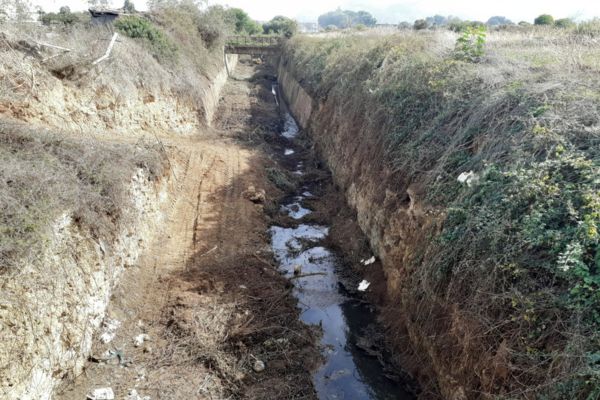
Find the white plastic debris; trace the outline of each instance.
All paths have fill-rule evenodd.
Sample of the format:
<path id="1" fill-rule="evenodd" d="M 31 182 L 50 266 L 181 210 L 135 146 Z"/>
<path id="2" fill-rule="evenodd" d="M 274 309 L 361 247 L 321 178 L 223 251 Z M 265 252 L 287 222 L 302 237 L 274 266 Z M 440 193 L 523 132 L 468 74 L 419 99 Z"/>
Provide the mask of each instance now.
<path id="1" fill-rule="evenodd" d="M 363 291 L 367 290 L 370 285 L 370 282 L 366 281 L 367 280 L 363 280 L 359 283 L 358 287 L 358 291 Z"/>
<path id="2" fill-rule="evenodd" d="M 93 390 L 87 395 L 87 399 L 90 400 L 114 400 L 115 397 L 112 388 L 108 387 L 104 388 L 98 388 Z"/>
<path id="3" fill-rule="evenodd" d="M 148 334 L 138 334 L 134 339 L 134 345 L 135 347 L 139 347 L 146 341 L 150 338 Z"/>
<path id="4" fill-rule="evenodd" d="M 294 154 L 296 152 L 292 149 L 285 149 L 284 151 L 284 155 L 286 155 L 286 156 Z"/>
<path id="5" fill-rule="evenodd" d="M 109 343 L 113 340 L 116 335 L 117 330 L 121 324 L 120 321 L 107 318 L 104 320 L 103 327 L 103 332 L 100 336 L 100 340 L 105 344 Z"/>
<path id="6" fill-rule="evenodd" d="M 473 184 L 477 182 L 479 179 L 478 175 L 476 174 L 471 170 L 471 171 L 462 173 L 458 176 L 457 181 L 461 183 L 464 183 L 469 187 Z"/>
<path id="7" fill-rule="evenodd" d="M 256 360 L 253 366 L 253 370 L 256 372 L 260 372 L 264 371 L 265 367 L 265 363 L 264 362 L 260 360 Z"/>
<path id="8" fill-rule="evenodd" d="M 366 259 L 362 259 L 361 262 L 362 264 L 366 266 L 374 263 L 375 262 L 375 258 L 373 255 L 371 258 L 364 260 Z"/>

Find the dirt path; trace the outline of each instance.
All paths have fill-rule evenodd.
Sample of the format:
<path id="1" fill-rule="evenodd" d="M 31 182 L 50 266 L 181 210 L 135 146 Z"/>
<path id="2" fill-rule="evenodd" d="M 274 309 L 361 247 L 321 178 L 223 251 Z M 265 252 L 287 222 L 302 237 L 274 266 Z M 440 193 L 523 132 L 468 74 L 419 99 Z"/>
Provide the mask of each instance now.
<path id="1" fill-rule="evenodd" d="M 281 194 L 267 179 L 264 167 L 272 163 L 260 144 L 264 133 L 279 128 L 280 121 L 270 91 L 270 82 L 254 65 L 241 63 L 236 74 L 238 78 L 230 80 L 218 113 L 215 131 L 196 139 L 163 138 L 173 168 L 167 221 L 148 248 L 139 265 L 127 270 L 111 301 L 108 318 L 121 323 L 110 343 L 96 342 L 84 375 L 68 380 L 54 397 L 60 400 L 83 399 L 92 388 L 111 387 L 117 398 L 135 400 L 148 396 L 152 399 L 215 399 L 232 398 L 271 399 L 314 398 L 309 371 L 318 359 L 314 333 L 299 321 L 295 301 L 291 298 L 289 282 L 276 271 L 268 244 L 266 208 Z M 130 394 L 134 388 L 140 397 Z M 135 337 L 145 340 L 136 344 Z"/>

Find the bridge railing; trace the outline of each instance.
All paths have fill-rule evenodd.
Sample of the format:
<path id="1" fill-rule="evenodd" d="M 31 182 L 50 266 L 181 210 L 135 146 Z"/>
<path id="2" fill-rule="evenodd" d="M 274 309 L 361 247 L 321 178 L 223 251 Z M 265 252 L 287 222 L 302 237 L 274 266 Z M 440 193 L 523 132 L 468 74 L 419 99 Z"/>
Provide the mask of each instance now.
<path id="1" fill-rule="evenodd" d="M 235 36 L 231 36 L 226 39 L 226 45 L 232 47 L 242 46 L 245 47 L 275 47 L 280 45 L 283 39 L 279 36 L 255 35 L 250 36 L 246 35 L 237 35 Z"/>

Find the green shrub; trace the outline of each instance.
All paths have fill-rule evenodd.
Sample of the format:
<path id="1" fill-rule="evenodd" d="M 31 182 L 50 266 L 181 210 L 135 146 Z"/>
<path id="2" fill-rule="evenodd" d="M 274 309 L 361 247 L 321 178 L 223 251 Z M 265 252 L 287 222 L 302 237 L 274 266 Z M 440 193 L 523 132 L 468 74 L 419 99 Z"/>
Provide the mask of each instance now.
<path id="1" fill-rule="evenodd" d="M 177 48 L 160 29 L 155 26 L 148 20 L 138 16 L 125 16 L 116 20 L 114 24 L 116 29 L 125 35 L 131 38 L 144 40 L 148 43 L 154 55 L 159 58 L 167 58 L 172 57 L 175 53 Z"/>
<path id="2" fill-rule="evenodd" d="M 485 26 L 474 27 L 468 26 L 463 32 L 461 36 L 457 39 L 455 49 L 455 56 L 459 59 L 474 62 L 479 61 L 484 54 L 486 35 L 486 31 Z"/>
<path id="3" fill-rule="evenodd" d="M 572 28 L 576 26 L 576 24 L 572 19 L 568 18 L 563 18 L 555 21 L 555 26 L 559 27 L 560 28 Z"/>
<path id="4" fill-rule="evenodd" d="M 534 24 L 537 25 L 554 25 L 554 19 L 551 15 L 547 14 L 543 14 L 534 19 Z"/>
<path id="5" fill-rule="evenodd" d="M 429 23 L 426 20 L 422 19 L 417 19 L 419 20 L 415 20 L 413 27 L 416 30 L 423 30 L 428 28 L 429 27 Z"/>
<path id="6" fill-rule="evenodd" d="M 72 25 L 80 21 L 78 15 L 71 12 L 69 7 L 64 6 L 60 8 L 59 13 L 45 13 L 40 15 L 40 21 L 45 25 L 57 24 Z"/>

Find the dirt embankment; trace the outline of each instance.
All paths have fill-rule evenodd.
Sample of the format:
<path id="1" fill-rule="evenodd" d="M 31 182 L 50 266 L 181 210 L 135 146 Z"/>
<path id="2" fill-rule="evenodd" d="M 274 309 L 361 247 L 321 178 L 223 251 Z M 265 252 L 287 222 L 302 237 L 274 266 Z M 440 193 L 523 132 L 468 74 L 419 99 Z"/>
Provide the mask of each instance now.
<path id="1" fill-rule="evenodd" d="M 101 231 L 89 227 L 74 213 L 90 197 L 84 191 L 79 201 L 74 193 L 44 193 L 51 197 L 46 201 L 60 207 L 63 197 L 76 197 L 62 203 L 74 204 L 46 227 L 45 220 L 37 219 L 22 227 L 9 227 L 15 229 L 48 231 L 36 243 L 42 250 L 23 258 L 7 272 L 7 265 L 2 265 L 0 311 L 0 397 L 10 399 L 49 399 L 55 387 L 65 378 L 81 375 L 99 329 L 111 328 L 111 321 L 104 317 L 114 289 L 124 273 L 136 275 L 138 261 L 165 222 L 167 204 L 182 187 L 177 176 L 184 173 L 192 161 L 177 163 L 178 157 L 165 148 L 167 137 L 196 134 L 211 121 L 227 76 L 224 65 L 213 59 L 213 75 L 200 77 L 196 87 L 203 92 L 192 101 L 174 90 L 167 71 L 140 46 L 128 38 L 121 38 L 115 47 L 111 60 L 77 77 L 59 77 L 41 58 L 52 57 L 47 48 L 31 53 L 11 34 L 0 37 L 0 77 L 2 89 L 9 87 L 11 92 L 0 91 L 0 115 L 3 133 L 9 139 L 9 126 L 26 132 L 22 138 L 49 136 L 47 143 L 39 145 L 34 142 L 13 153 L 2 150 L 3 162 L 10 163 L 11 157 L 19 157 L 19 165 L 32 171 L 12 171 L 7 185 L 17 185 L 30 174 L 31 194 L 39 183 L 72 190 L 68 185 L 54 184 L 54 180 L 91 181 L 84 190 L 116 190 L 124 192 L 122 204 L 91 204 L 90 209 L 106 219 L 108 228 Z M 109 155 L 94 158 L 94 151 L 102 152 L 121 144 L 140 157 L 128 164 L 129 170 L 114 169 L 120 176 L 103 176 L 108 170 L 102 163 L 111 163 Z M 58 157 L 65 166 L 79 165 L 82 171 L 47 178 L 31 156 L 37 150 L 44 161 L 53 167 Z M 163 163 L 161 176 L 153 176 L 142 156 L 147 142 L 158 148 Z M 107 45 L 94 36 L 93 49 L 98 52 Z M 89 159 L 79 160 L 79 147 L 86 147 L 83 155 Z M 110 200 L 111 194 L 101 193 L 97 198 Z M 133 71 L 140 71 L 139 80 L 132 79 Z M 97 35 L 97 31 L 81 31 L 86 35 Z M 229 66 L 234 67 L 237 59 L 232 56 Z M 53 181 L 39 182 L 40 176 Z M 16 213 L 29 215 L 20 208 Z M 13 141 L 22 140 L 15 133 Z M 47 154 L 49 147 L 56 154 Z M 30 71 L 24 79 L 23 70 Z"/>
<path id="2" fill-rule="evenodd" d="M 290 283 L 277 271 L 269 244 L 267 215 L 283 193 L 267 178 L 266 167 L 274 166 L 264 139 L 278 134 L 282 123 L 270 88 L 275 76 L 269 68 L 246 61 L 240 64 L 225 88 L 215 116 L 214 129 L 205 131 L 201 137 L 164 139 L 171 163 L 176 166 L 174 176 L 176 187 L 171 194 L 167 220 L 136 268 L 127 271 L 114 295 L 106 318 L 121 323 L 110 343 L 96 341 L 84 375 L 67 380 L 55 397 L 64 400 L 81 399 L 91 388 L 111 387 L 119 399 L 134 390 L 142 396 L 166 399 L 244 398 L 261 399 L 314 398 L 310 370 L 319 358 L 314 344 L 318 334 L 300 322 Z M 141 336 L 143 343 L 134 343 Z M 113 357 L 116 348 L 120 355 Z"/>

